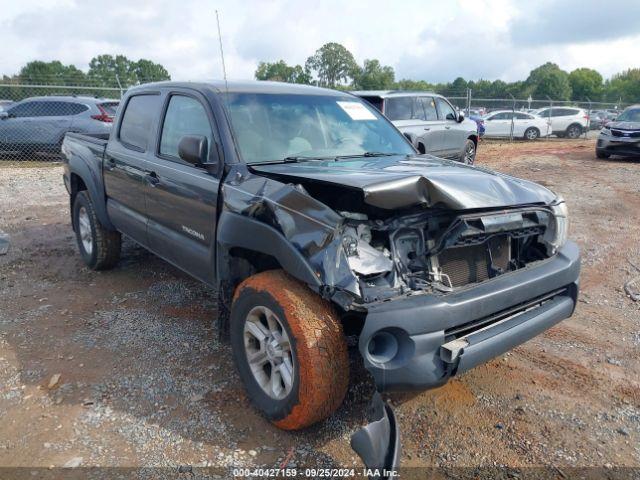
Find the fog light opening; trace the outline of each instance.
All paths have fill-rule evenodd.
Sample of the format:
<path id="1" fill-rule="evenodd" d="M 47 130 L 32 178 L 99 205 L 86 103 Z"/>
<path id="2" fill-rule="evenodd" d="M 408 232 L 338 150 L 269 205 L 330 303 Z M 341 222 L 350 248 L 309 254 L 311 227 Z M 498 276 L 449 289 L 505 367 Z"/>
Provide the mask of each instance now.
<path id="1" fill-rule="evenodd" d="M 372 361 L 378 363 L 385 363 L 390 361 L 397 355 L 399 347 L 398 342 L 395 336 L 388 332 L 383 331 L 377 333 L 371 337 L 367 346 L 369 356 Z"/>

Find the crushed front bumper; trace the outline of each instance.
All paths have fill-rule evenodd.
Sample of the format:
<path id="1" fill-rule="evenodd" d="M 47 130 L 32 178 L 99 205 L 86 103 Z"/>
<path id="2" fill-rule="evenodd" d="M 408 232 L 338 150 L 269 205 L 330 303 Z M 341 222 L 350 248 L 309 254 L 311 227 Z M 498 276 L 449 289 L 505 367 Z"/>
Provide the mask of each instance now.
<path id="1" fill-rule="evenodd" d="M 580 266 L 579 250 L 575 242 L 568 243 L 552 258 L 514 272 L 509 273 L 456 292 L 444 295 L 417 295 L 370 306 L 363 329 L 360 335 L 359 346 L 366 367 L 372 374 L 379 390 L 427 389 L 443 385 L 452 376 L 470 369 L 530 339 L 572 314 L 576 304 Z"/>

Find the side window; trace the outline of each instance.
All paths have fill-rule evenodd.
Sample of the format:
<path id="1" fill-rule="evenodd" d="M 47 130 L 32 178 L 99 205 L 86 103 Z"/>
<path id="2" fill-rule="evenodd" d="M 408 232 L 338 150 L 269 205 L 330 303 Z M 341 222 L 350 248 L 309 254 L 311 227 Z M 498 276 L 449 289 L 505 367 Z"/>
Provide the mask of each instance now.
<path id="1" fill-rule="evenodd" d="M 436 101 L 438 109 L 439 115 L 440 120 L 455 120 L 456 116 L 455 112 L 451 105 L 443 99 L 439 97 L 436 97 Z"/>
<path id="2" fill-rule="evenodd" d="M 514 115 L 514 119 L 529 119 L 532 118 L 528 115 L 523 113 L 516 112 L 512 115 Z"/>
<path id="3" fill-rule="evenodd" d="M 425 113 L 417 97 L 408 97 L 402 97 L 388 98 L 386 101 L 385 115 L 391 120 L 407 120 L 416 119 L 425 120 Z"/>
<path id="4" fill-rule="evenodd" d="M 70 102 L 65 104 L 65 115 L 76 115 L 81 113 L 87 111 L 89 107 L 83 104 L 75 103 L 70 103 Z"/>
<path id="5" fill-rule="evenodd" d="M 431 97 L 420 97 L 420 101 L 424 110 L 425 120 L 430 121 L 438 119 L 437 114 L 436 105 L 434 99 Z"/>
<path id="6" fill-rule="evenodd" d="M 38 116 L 37 113 L 39 110 L 38 106 L 40 102 L 26 102 L 15 106 L 8 110 L 8 114 L 13 117 L 18 118 L 31 117 Z"/>
<path id="7" fill-rule="evenodd" d="M 178 158 L 178 145 L 181 138 L 186 135 L 201 135 L 207 137 L 209 148 L 213 145 L 212 129 L 204 106 L 197 100 L 191 97 L 179 95 L 174 95 L 170 97 L 163 124 L 160 145 L 160 154 Z"/>
<path id="8" fill-rule="evenodd" d="M 125 109 L 119 132 L 119 137 L 122 143 L 134 147 L 143 151 L 147 149 L 147 144 L 153 124 L 153 120 L 157 114 L 157 109 L 159 105 L 159 96 L 151 94 L 143 94 L 130 97 Z"/>

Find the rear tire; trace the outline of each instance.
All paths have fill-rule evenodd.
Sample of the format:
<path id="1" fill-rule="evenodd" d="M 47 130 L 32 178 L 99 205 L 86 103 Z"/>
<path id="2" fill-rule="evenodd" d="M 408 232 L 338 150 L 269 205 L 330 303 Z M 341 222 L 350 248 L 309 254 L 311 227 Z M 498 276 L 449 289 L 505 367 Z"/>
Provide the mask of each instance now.
<path id="1" fill-rule="evenodd" d="M 287 430 L 301 429 L 326 418 L 340 406 L 347 391 L 349 378 L 349 366 L 346 342 L 340 322 L 331 304 L 321 298 L 304 285 L 290 277 L 281 270 L 261 272 L 243 281 L 236 289 L 231 312 L 230 335 L 234 361 L 249 397 L 254 406 L 279 428 Z"/>
<path id="2" fill-rule="evenodd" d="M 86 265 L 93 270 L 104 270 L 109 269 L 116 265 L 120 257 L 121 245 L 121 236 L 119 232 L 106 229 L 100 222 L 96 214 L 94 207 L 86 190 L 82 190 L 76 194 L 73 205 L 72 218 L 79 250 Z"/>
<path id="3" fill-rule="evenodd" d="M 527 140 L 532 141 L 538 139 L 540 136 L 540 132 L 537 128 L 533 127 L 529 127 L 524 133 L 524 139 Z"/>
<path id="4" fill-rule="evenodd" d="M 596 157 L 600 159 L 608 159 L 611 155 L 608 153 L 600 149 L 596 149 Z"/>
<path id="5" fill-rule="evenodd" d="M 576 124 L 571 124 L 567 129 L 565 133 L 567 138 L 571 139 L 575 139 L 579 138 L 582 133 L 582 128 L 580 125 Z"/>

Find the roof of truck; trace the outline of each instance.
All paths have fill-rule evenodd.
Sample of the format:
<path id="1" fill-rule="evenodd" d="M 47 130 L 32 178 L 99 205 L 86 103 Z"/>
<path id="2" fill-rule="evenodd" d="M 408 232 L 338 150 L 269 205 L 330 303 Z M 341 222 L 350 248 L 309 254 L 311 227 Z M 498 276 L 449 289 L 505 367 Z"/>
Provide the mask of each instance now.
<path id="1" fill-rule="evenodd" d="M 146 84 L 131 88 L 131 90 L 144 88 L 157 87 L 178 87 L 202 89 L 211 88 L 220 93 L 228 92 L 231 93 L 259 93 L 282 94 L 326 95 L 351 97 L 350 93 L 340 91 L 307 85 L 268 81 L 228 81 L 226 84 L 224 80 L 212 80 L 210 81 L 197 81 L 192 82 L 176 81 L 169 81 Z"/>

